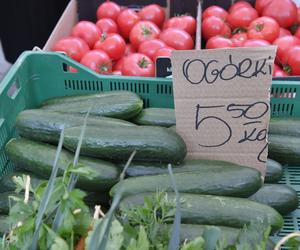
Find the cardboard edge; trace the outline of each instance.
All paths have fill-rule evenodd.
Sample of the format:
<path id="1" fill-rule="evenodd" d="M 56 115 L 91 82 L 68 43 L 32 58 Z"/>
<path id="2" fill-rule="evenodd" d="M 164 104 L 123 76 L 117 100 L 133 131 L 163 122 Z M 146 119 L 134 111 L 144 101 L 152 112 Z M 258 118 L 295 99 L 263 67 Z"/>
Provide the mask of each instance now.
<path id="1" fill-rule="evenodd" d="M 56 42 L 64 37 L 69 36 L 71 32 L 73 26 L 78 22 L 77 5 L 77 1 L 75 0 L 71 0 L 62 15 L 51 34 L 48 39 L 44 47 L 43 48 L 44 51 L 51 51 L 52 48 L 55 43 Z"/>

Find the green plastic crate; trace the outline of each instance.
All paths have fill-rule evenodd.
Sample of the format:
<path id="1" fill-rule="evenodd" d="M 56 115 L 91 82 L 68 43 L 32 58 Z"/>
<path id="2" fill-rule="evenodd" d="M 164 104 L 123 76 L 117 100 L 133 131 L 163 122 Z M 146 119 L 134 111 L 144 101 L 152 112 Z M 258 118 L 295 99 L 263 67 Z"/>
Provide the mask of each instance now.
<path id="1" fill-rule="evenodd" d="M 50 97 L 118 90 L 127 90 L 132 91 L 140 95 L 143 99 L 146 107 L 174 107 L 171 79 L 109 76 L 100 76 L 61 54 L 56 53 L 32 52 L 24 52 L 17 61 L 0 84 L 0 177 L 13 170 L 13 167 L 5 154 L 4 149 L 5 145 L 10 138 L 16 136 L 15 125 L 15 120 L 18 113 L 25 109 L 34 108 L 38 106 L 41 102 Z M 295 116 L 300 117 L 300 86 L 296 81 L 283 80 L 273 80 L 271 95 L 271 102 L 272 116 Z M 294 187 L 300 196 L 300 168 L 294 167 L 287 167 L 282 182 Z M 285 218 L 285 226 L 278 236 L 283 236 L 291 231 L 300 230 L 300 207 L 297 211 Z M 73 73 L 68 71 L 69 66 L 76 68 L 79 72 Z"/>

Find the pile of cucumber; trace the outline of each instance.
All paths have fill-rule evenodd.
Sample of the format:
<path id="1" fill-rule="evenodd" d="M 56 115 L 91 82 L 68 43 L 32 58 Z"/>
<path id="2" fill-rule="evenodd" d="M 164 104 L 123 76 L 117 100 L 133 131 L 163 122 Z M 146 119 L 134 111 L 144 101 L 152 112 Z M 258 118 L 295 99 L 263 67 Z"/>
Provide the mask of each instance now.
<path id="1" fill-rule="evenodd" d="M 62 175 L 64 170 L 72 162 L 86 115 L 89 111 L 87 125 L 81 147 L 79 164 L 87 169 L 91 173 L 89 177 L 80 176 L 77 186 L 88 193 L 85 201 L 92 206 L 96 204 L 109 205 L 109 199 L 121 189 L 123 190 L 123 199 L 120 206 L 130 206 L 143 202 L 144 198 L 159 190 L 167 191 L 171 200 L 174 196 L 172 185 L 167 168 L 168 163 L 172 164 L 175 180 L 182 199 L 182 222 L 188 232 L 189 224 L 204 225 L 217 225 L 232 230 L 232 228 L 240 228 L 254 220 L 263 220 L 270 224 L 273 232 L 280 230 L 283 224 L 282 216 L 291 212 L 298 207 L 298 197 L 296 191 L 285 185 L 275 184 L 281 179 L 283 172 L 282 165 L 272 160 L 267 161 L 267 172 L 264 186 L 260 172 L 254 169 L 227 162 L 206 160 L 185 160 L 187 150 L 184 141 L 176 132 L 174 128 L 176 124 L 174 110 L 170 109 L 151 108 L 143 109 L 143 102 L 139 96 L 131 92 L 123 91 L 117 91 L 98 94 L 55 98 L 45 101 L 39 109 L 25 110 L 18 115 L 16 122 L 16 128 L 20 137 L 11 139 L 6 146 L 6 154 L 19 171 L 4 177 L 0 181 L 0 190 L 2 197 L 7 197 L 14 189 L 13 176 L 17 175 L 28 174 L 32 177 L 32 185 L 37 185 L 41 180 L 49 178 L 55 156 L 57 144 L 62 130 L 64 127 L 64 147 L 58 163 L 60 169 L 58 175 Z M 127 176 L 123 181 L 119 181 L 120 174 L 133 151 L 137 151 L 134 160 L 126 172 Z M 6 198 L 0 200 L 0 214 L 8 214 L 8 203 Z M 276 131 L 281 130 L 274 127 Z"/>

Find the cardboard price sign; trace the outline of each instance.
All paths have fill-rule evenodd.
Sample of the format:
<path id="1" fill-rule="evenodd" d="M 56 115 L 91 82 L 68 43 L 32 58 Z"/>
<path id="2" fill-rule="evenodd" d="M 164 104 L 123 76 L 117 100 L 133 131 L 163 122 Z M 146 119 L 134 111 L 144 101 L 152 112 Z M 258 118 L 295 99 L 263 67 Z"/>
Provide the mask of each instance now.
<path id="1" fill-rule="evenodd" d="M 187 145 L 189 159 L 211 159 L 228 161 L 258 169 L 265 175 L 268 148 L 267 143 L 267 136 L 270 113 L 270 90 L 272 78 L 273 65 L 277 47 L 262 47 L 260 48 L 246 48 L 211 50 L 185 51 L 175 51 L 172 55 L 173 80 L 176 120 L 176 129 L 185 141 Z"/>

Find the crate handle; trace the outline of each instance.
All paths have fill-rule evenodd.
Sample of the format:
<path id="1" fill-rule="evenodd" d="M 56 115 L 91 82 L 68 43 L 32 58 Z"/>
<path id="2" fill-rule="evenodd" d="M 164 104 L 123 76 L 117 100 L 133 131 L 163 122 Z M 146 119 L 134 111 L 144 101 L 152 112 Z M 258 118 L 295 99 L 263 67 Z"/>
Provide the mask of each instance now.
<path id="1" fill-rule="evenodd" d="M 15 99 L 18 95 L 20 91 L 21 88 L 18 82 L 18 80 L 17 80 L 13 82 L 9 88 L 7 92 L 7 96 L 12 99 Z"/>

